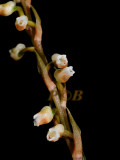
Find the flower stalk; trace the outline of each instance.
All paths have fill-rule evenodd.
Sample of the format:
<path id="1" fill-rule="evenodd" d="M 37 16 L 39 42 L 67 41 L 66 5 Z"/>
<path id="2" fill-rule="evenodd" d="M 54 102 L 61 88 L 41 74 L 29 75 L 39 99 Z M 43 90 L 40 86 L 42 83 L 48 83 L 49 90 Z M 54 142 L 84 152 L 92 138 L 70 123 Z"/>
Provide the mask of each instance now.
<path id="1" fill-rule="evenodd" d="M 35 28 L 36 25 L 35 22 L 28 20 L 28 25 L 31 27 Z"/>
<path id="2" fill-rule="evenodd" d="M 23 7 L 17 6 L 15 7 L 15 11 L 18 11 L 19 15 L 20 16 L 24 15 L 24 12 L 22 8 Z"/>
<path id="3" fill-rule="evenodd" d="M 69 130 L 64 130 L 63 137 L 67 137 L 73 139 L 73 135 L 72 132 L 68 131 Z"/>
<path id="4" fill-rule="evenodd" d="M 31 0 L 15 0 L 13 3 L 13 1 L 9 3 L 9 2 L 0 6 L 0 15 L 7 16 L 11 15 L 14 11 L 18 11 L 19 17 L 16 18 L 16 20 L 15 25 L 18 31 L 21 31 L 26 30 L 30 37 L 33 44 L 33 46 L 31 47 L 27 47 L 23 44 L 19 44 L 14 48 L 9 51 L 10 52 L 10 56 L 15 60 L 20 60 L 26 52 L 34 52 L 36 56 L 37 60 L 38 71 L 39 71 L 42 77 L 44 82 L 50 93 L 53 101 L 56 108 L 53 108 L 52 102 L 50 106 L 46 106 L 40 110 L 40 112 L 34 115 L 33 120 L 34 118 L 34 124 L 35 126 L 39 126 L 43 124 L 47 124 L 53 120 L 55 126 L 49 129 L 47 136 L 47 139 L 50 141 L 55 142 L 61 138 L 63 137 L 65 140 L 71 152 L 73 159 L 74 160 L 83 160 L 84 158 L 83 154 L 82 145 L 81 132 L 79 128 L 67 107 L 67 94 L 66 83 L 75 72 L 73 71 L 73 67 L 71 66 L 68 67 L 68 61 L 66 55 L 54 54 L 53 54 L 52 58 L 51 56 L 52 62 L 48 63 L 47 59 L 44 53 L 42 46 L 42 29 L 41 20 L 37 12 L 33 6 L 31 4 Z M 30 8 L 31 8 L 36 20 L 34 23 L 31 16 Z M 50 70 L 53 66 L 55 69 L 54 76 L 51 76 L 50 71 Z M 19 6 L 15 6 L 17 2 L 22 4 L 23 8 Z M 69 119 L 72 127 L 72 133 L 70 128 Z M 74 141 L 74 145 L 73 147 L 73 143 Z M 67 108 L 67 113 L 66 111 Z M 67 114 L 68 111 L 68 116 Z"/>

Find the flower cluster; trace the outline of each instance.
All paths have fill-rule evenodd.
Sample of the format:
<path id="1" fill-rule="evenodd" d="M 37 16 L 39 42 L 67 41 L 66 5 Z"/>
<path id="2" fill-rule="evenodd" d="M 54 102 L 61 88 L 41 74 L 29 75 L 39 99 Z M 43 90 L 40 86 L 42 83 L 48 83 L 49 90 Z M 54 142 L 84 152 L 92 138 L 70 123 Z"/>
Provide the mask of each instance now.
<path id="1" fill-rule="evenodd" d="M 68 81 L 71 76 L 74 76 L 72 75 L 76 72 L 72 69 L 74 68 L 71 66 L 68 67 L 68 61 L 66 55 L 61 55 L 57 53 L 53 54 L 51 58 L 53 63 L 57 68 L 55 72 L 54 71 L 54 76 L 57 82 L 62 83 L 64 83 Z M 8 3 L 2 4 L 0 6 L 0 15 L 4 16 L 8 16 L 12 14 L 13 12 L 17 10 L 16 2 L 17 3 L 21 2 L 19 1 L 21 0 L 15 0 L 14 2 L 12 1 L 6 2 Z M 31 22 L 29 21 L 27 16 L 23 14 L 25 13 L 22 10 L 22 15 L 20 12 L 20 16 L 16 18 L 15 24 L 16 28 L 18 31 L 22 31 L 27 28 L 28 23 L 34 26 L 34 22 Z M 25 45 L 23 44 L 18 44 L 17 46 L 9 51 L 10 53 L 10 55 L 14 60 L 18 60 L 22 58 L 21 57 L 19 53 L 24 49 L 25 49 Z"/>
<path id="2" fill-rule="evenodd" d="M 67 82 L 70 77 L 74 75 L 73 74 L 76 72 L 74 71 L 72 66 L 67 67 L 68 65 L 68 61 L 66 55 L 61 55 L 56 53 L 54 54 L 53 54 L 51 58 L 53 63 L 54 63 L 54 64 L 58 69 L 55 71 L 54 76 L 57 82 L 62 83 L 63 83 Z"/>
<path id="3" fill-rule="evenodd" d="M 43 51 L 41 42 L 42 38 L 42 29 L 40 17 L 35 9 L 31 4 L 31 0 L 22 1 L 20 0 L 13 0 L 15 1 L 10 1 L 4 4 L 0 4 L 0 15 L 3 16 L 10 16 L 13 12 L 17 11 L 20 15 L 16 18 L 15 25 L 16 29 L 19 31 L 27 30 L 27 32 L 31 38 L 33 46 L 27 48 L 24 44 L 20 43 L 15 47 L 10 50 L 9 49 L 10 57 L 17 61 L 18 60 L 20 60 L 23 56 L 25 52 L 33 52 L 36 54 L 38 69 L 47 87 L 50 92 L 53 101 L 56 108 L 52 108 L 52 103 L 50 103 L 50 106 L 44 106 L 38 113 L 33 116 L 34 122 L 34 126 L 38 127 L 42 125 L 50 123 L 53 119 L 54 125 L 54 126 L 48 130 L 47 136 L 46 137 L 48 141 L 54 142 L 58 141 L 62 136 L 67 137 L 67 143 L 70 149 L 73 144 L 68 138 L 72 138 L 74 143 L 73 159 L 75 160 L 78 159 L 82 159 L 82 147 L 81 132 L 79 128 L 73 118 L 70 112 L 67 108 L 66 105 L 67 101 L 67 92 L 66 85 L 65 85 L 61 83 L 66 83 L 75 72 L 72 66 L 68 66 L 68 60 L 66 55 L 62 55 L 57 53 L 53 54 L 51 57 L 52 62 L 48 63 Z M 54 77 L 49 74 L 50 69 L 53 65 L 54 63 L 54 70 L 55 68 Z M 32 15 L 30 12 L 32 9 L 36 22 L 32 22 Z M 69 119 L 72 126 L 73 134 L 70 130 Z M 21 5 L 24 7 L 18 6 L 17 7 L 17 3 L 19 3 L 22 2 Z M 69 112 L 66 112 L 66 108 L 68 111 Z"/>
<path id="4" fill-rule="evenodd" d="M 46 106 L 42 108 L 41 111 L 33 116 L 34 122 L 34 126 L 38 126 L 49 123 L 53 120 L 54 115 L 52 110 L 50 106 Z M 61 124 L 57 124 L 57 125 L 49 129 L 47 136 L 47 140 L 50 141 L 54 142 L 60 139 L 62 136 L 64 132 L 64 126 Z"/>
<path id="5" fill-rule="evenodd" d="M 20 3 L 20 0 L 15 0 L 14 2 L 12 1 L 6 2 L 8 3 L 2 4 L 0 6 L 0 15 L 3 16 L 10 16 L 13 12 L 18 11 L 19 12 L 19 10 L 17 10 L 17 8 L 16 3 Z M 24 13 L 22 10 L 22 15 L 20 15 L 20 16 L 16 18 L 15 24 L 16 28 L 18 31 L 22 31 L 22 30 L 26 29 L 28 22 L 28 17 L 24 15 Z"/>

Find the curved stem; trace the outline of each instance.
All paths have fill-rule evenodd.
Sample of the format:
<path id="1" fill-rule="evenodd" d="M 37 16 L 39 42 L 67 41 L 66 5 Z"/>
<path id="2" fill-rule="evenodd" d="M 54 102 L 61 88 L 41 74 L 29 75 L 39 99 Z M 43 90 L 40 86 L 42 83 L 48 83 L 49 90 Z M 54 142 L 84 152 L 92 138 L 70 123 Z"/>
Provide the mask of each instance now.
<path id="1" fill-rule="evenodd" d="M 24 13 L 22 7 L 18 6 L 17 7 L 16 5 L 15 10 L 18 11 L 19 15 L 20 16 L 24 15 Z"/>
<path id="2" fill-rule="evenodd" d="M 19 56 L 21 56 L 26 52 L 34 52 L 35 48 L 33 47 L 27 47 L 24 49 L 20 52 L 19 51 Z"/>

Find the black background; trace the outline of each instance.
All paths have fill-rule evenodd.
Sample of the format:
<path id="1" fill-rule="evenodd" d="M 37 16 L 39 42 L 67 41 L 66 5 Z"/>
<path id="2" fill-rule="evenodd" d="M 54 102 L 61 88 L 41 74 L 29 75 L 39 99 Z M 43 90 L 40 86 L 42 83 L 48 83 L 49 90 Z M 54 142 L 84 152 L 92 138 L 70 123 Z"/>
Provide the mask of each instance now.
<path id="1" fill-rule="evenodd" d="M 46 140 L 46 135 L 49 128 L 53 126 L 52 122 L 47 125 L 41 126 L 38 128 L 33 126 L 33 115 L 39 111 L 44 106 L 50 104 L 47 100 L 49 95 L 48 91 L 45 86 L 40 75 L 38 74 L 35 55 L 31 53 L 26 53 L 24 57 L 19 61 L 13 61 L 10 57 L 8 51 L 19 43 L 23 43 L 27 46 L 31 46 L 31 41 L 25 31 L 21 32 L 17 31 L 14 24 L 17 13 L 15 13 L 8 17 L 0 17 L 0 52 L 1 88 L 1 126 L 4 128 L 1 132 L 5 141 L 3 145 L 9 156 L 16 160 L 15 152 L 20 158 L 30 158 L 32 155 L 34 158 L 45 159 L 72 159 L 65 143 L 62 139 L 55 143 L 51 143 Z M 90 152 L 91 144 L 88 142 L 91 140 L 90 133 L 93 127 L 91 120 L 93 115 L 93 104 L 92 104 L 94 97 L 93 92 L 95 86 L 93 85 L 96 79 L 93 80 L 93 60 L 96 56 L 97 41 L 96 38 L 99 33 L 97 26 L 99 25 L 97 21 L 98 15 L 94 15 L 93 6 L 87 2 L 70 2 L 66 3 L 61 1 L 52 2 L 35 0 L 32 3 L 37 10 L 42 20 L 43 36 L 43 40 L 42 42 L 45 54 L 50 62 L 52 53 L 66 54 L 69 61 L 69 65 L 73 66 L 75 73 L 73 77 L 67 82 L 67 87 L 72 93 L 76 90 L 83 90 L 83 99 L 78 102 L 68 101 L 68 107 L 71 111 L 82 132 L 83 148 L 87 159 L 90 159 Z M 1 3 L 8 2 L 3 0 Z"/>

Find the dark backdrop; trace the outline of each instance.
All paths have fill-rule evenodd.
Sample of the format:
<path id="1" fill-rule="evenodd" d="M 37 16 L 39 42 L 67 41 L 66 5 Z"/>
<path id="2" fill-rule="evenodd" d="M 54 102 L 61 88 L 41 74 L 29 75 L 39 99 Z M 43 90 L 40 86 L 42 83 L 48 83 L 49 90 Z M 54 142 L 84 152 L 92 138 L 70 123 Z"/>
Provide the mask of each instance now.
<path id="1" fill-rule="evenodd" d="M 10 58 L 8 50 L 15 46 L 19 43 L 23 43 L 27 46 L 32 46 L 29 37 L 25 32 L 18 32 L 16 29 L 14 24 L 17 13 L 16 13 L 8 17 L 0 17 L 0 50 L 1 90 L 1 108 L 3 109 L 1 112 L 1 124 L 3 128 L 1 132 L 5 141 L 3 145 L 9 156 L 16 159 L 16 156 L 27 158 L 34 156 L 34 158 L 45 159 L 45 160 L 49 158 L 54 160 L 59 159 L 71 159 L 68 149 L 64 141 L 60 140 L 55 143 L 51 143 L 46 140 L 46 135 L 48 130 L 52 125 L 52 123 L 42 126 L 38 128 L 33 126 L 33 115 L 39 111 L 43 106 L 49 104 L 48 100 L 49 94 L 40 76 L 37 71 L 35 54 L 28 53 L 19 61 L 15 62 Z M 73 65 L 75 72 L 74 76 L 68 81 L 67 86 L 68 90 L 73 94 L 75 90 L 83 90 L 82 100 L 78 101 L 68 101 L 68 107 L 71 111 L 82 132 L 83 148 L 87 158 L 90 159 L 89 151 L 91 147 L 89 144 L 91 128 L 93 124 L 91 122 L 93 108 L 92 101 L 93 100 L 92 89 L 94 81 L 92 78 L 93 57 L 95 56 L 96 48 L 97 44 L 95 38 L 98 34 L 96 19 L 98 17 L 93 14 L 92 5 L 86 2 L 84 3 L 79 2 L 75 3 L 71 1 L 67 3 L 60 1 L 53 3 L 46 1 L 44 2 L 37 0 L 32 3 L 38 11 L 42 21 L 43 31 L 43 45 L 44 51 L 49 61 L 53 53 L 67 54 L 69 65 Z M 5 2 L 7 1 L 2 0 L 1 3 Z"/>

